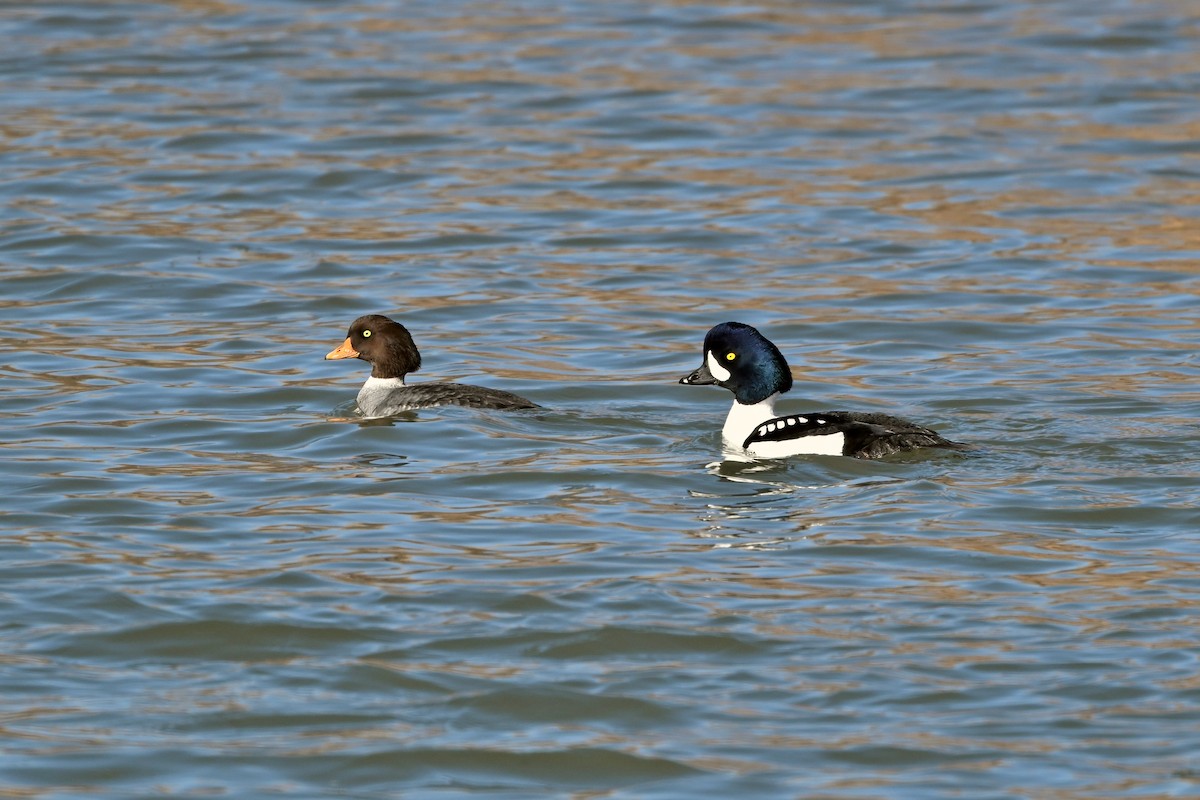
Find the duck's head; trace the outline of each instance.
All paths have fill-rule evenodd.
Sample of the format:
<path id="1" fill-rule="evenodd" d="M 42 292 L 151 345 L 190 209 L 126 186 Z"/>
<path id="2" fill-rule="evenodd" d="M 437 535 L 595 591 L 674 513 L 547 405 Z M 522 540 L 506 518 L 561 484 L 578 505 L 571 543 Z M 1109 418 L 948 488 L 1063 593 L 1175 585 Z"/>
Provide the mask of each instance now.
<path id="1" fill-rule="evenodd" d="M 337 348 L 326 355 L 325 360 L 357 358 L 367 361 L 372 365 L 372 378 L 402 378 L 407 374 L 418 370 L 421 363 L 420 354 L 408 331 L 404 326 L 385 316 L 379 315 L 364 315 L 355 320 L 349 328 L 346 340 Z"/>
<path id="2" fill-rule="evenodd" d="M 737 402 L 748 405 L 756 404 L 776 393 L 786 392 L 792 387 L 792 376 L 786 361 L 776 346 L 752 326 L 737 322 L 726 322 L 713 327 L 706 335 L 703 347 L 703 362 L 699 368 L 679 380 L 680 384 L 699 385 L 718 385 L 733 392 Z"/>

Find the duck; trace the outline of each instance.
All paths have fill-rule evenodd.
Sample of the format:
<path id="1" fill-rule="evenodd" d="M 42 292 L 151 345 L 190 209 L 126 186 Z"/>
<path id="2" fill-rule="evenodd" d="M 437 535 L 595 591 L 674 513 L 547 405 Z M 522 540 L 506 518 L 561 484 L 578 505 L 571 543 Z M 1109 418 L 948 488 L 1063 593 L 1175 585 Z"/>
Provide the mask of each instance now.
<path id="1" fill-rule="evenodd" d="M 358 317 L 349 327 L 345 341 L 325 356 L 325 360 L 358 358 L 371 364 L 371 373 L 357 395 L 357 406 L 365 417 L 388 417 L 404 411 L 449 405 L 502 410 L 540 408 L 536 403 L 513 393 L 471 385 L 447 382 L 434 382 L 411 385 L 405 383 L 406 376 L 421 367 L 421 356 L 408 330 L 403 325 L 384 315 L 372 314 Z"/>
<path id="2" fill-rule="evenodd" d="M 726 451 L 736 459 L 777 459 L 800 455 L 836 455 L 872 459 L 921 448 L 965 450 L 970 446 L 949 440 L 933 430 L 888 414 L 841 411 L 810 412 L 778 416 L 774 407 L 780 396 L 791 389 L 793 381 L 789 365 L 776 345 L 751 325 L 732 321 L 713 326 L 705 336 L 701 366 L 678 380 L 685 385 L 716 385 L 732 391 L 735 399 L 721 432 Z"/>

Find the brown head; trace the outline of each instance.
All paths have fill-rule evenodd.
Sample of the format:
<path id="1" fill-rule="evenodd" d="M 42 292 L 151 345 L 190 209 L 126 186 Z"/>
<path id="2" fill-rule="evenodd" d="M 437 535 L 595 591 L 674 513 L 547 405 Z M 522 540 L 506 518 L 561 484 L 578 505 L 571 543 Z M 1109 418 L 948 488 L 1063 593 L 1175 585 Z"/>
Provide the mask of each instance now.
<path id="1" fill-rule="evenodd" d="M 356 358 L 364 360 L 372 365 L 372 378 L 400 378 L 419 369 L 421 362 L 420 354 L 408 331 L 404 326 L 385 316 L 379 315 L 365 315 L 355 320 L 349 328 L 346 340 L 337 348 L 326 355 L 325 360 Z"/>

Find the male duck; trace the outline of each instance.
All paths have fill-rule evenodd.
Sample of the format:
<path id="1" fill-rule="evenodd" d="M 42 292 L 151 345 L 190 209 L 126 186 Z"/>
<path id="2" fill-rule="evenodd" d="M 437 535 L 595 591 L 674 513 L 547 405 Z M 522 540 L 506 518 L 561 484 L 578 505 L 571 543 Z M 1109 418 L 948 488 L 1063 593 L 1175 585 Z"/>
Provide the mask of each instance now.
<path id="1" fill-rule="evenodd" d="M 733 392 L 735 399 L 722 431 L 726 447 L 736 452 L 758 458 L 781 458 L 795 455 L 818 454 L 873 458 L 924 447 L 964 450 L 967 446 L 944 438 L 932 430 L 887 414 L 832 411 L 777 416 L 774 409 L 775 401 L 792 387 L 792 376 L 787 362 L 776 346 L 752 326 L 737 322 L 726 322 L 713 327 L 706 335 L 703 346 L 704 360 L 700 367 L 680 380 L 681 384 L 721 386 Z"/>

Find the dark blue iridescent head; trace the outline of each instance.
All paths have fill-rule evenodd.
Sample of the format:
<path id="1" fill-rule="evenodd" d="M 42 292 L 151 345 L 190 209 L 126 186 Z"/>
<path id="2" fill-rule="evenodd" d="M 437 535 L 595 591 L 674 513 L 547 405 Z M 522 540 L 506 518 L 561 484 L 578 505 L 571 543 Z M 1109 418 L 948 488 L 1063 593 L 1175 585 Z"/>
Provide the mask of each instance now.
<path id="1" fill-rule="evenodd" d="M 736 322 L 726 322 L 713 327 L 704 338 L 703 364 L 690 374 L 680 379 L 679 383 L 694 385 L 719 385 L 733 392 L 737 401 L 748 405 L 758 403 L 775 393 L 787 392 L 792 387 L 792 377 L 785 359 L 776 346 L 752 326 Z"/>

